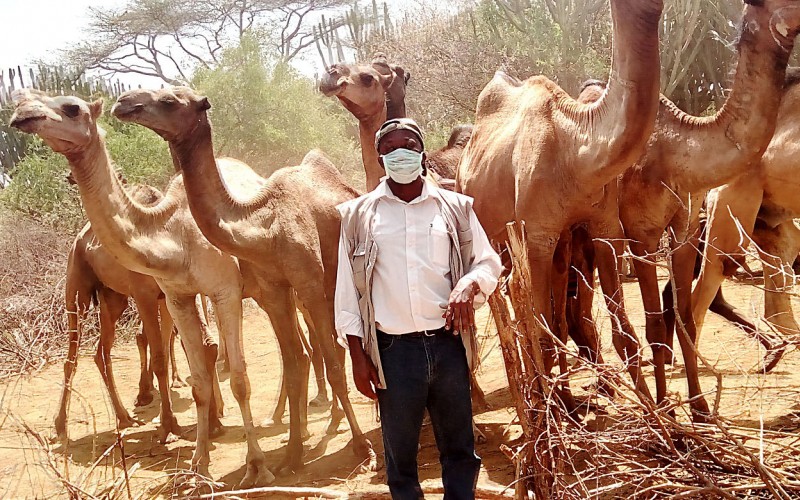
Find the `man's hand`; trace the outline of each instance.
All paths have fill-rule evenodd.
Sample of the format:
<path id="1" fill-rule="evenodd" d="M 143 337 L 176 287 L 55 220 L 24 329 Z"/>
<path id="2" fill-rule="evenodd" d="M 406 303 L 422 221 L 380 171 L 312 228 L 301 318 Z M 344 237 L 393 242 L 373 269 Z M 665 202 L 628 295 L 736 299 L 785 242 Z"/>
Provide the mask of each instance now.
<path id="1" fill-rule="evenodd" d="M 361 338 L 349 334 L 347 337 L 352 363 L 354 381 L 357 388 L 360 393 L 372 400 L 377 400 L 377 395 L 374 388 L 378 386 L 379 378 L 376 368 L 364 350 Z"/>
<path id="2" fill-rule="evenodd" d="M 443 317 L 446 321 L 445 328 L 452 331 L 454 335 L 465 332 L 472 331 L 475 327 L 475 319 L 473 301 L 476 295 L 480 290 L 478 283 L 468 280 L 467 281 L 461 280 L 456 285 L 449 297 L 449 303 Z"/>

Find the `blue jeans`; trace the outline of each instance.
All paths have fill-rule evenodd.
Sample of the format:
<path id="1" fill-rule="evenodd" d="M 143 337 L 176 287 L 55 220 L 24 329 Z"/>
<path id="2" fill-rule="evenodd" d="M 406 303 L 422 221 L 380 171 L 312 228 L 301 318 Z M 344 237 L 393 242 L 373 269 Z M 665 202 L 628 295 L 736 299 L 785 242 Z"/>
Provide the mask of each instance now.
<path id="1" fill-rule="evenodd" d="M 390 335 L 378 332 L 379 350 L 387 388 L 377 392 L 379 403 L 389 490 L 394 500 L 418 499 L 423 497 L 418 477 L 417 460 L 419 438 L 425 409 L 428 409 L 440 457 L 445 500 L 474 499 L 474 491 L 480 466 L 480 458 L 475 454 L 473 433 L 471 425 L 472 414 L 469 371 L 462 339 L 448 332 L 419 337 Z"/>

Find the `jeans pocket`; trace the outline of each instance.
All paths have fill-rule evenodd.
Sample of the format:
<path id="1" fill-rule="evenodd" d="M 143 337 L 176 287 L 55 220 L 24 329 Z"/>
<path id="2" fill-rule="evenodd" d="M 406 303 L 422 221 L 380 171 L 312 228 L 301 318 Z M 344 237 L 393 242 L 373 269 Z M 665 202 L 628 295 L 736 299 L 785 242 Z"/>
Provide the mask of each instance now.
<path id="1" fill-rule="evenodd" d="M 396 340 L 396 335 L 378 335 L 378 346 L 379 352 L 383 353 L 389 350 L 394 344 Z"/>

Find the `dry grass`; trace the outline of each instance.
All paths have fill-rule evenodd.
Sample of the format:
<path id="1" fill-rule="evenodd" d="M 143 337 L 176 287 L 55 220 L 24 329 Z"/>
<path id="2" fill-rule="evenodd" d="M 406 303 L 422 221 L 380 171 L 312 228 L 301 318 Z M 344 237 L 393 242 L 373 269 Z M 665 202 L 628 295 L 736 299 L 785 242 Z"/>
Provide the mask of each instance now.
<path id="1" fill-rule="evenodd" d="M 64 288 L 68 254 L 73 238 L 24 216 L 0 208 L 0 378 L 41 369 L 46 364 L 60 359 L 65 355 L 67 342 Z M 91 346 L 97 341 L 97 313 L 89 313 L 84 327 L 83 346 Z M 134 319 L 130 309 L 119 325 L 121 336 L 130 338 L 135 334 Z"/>

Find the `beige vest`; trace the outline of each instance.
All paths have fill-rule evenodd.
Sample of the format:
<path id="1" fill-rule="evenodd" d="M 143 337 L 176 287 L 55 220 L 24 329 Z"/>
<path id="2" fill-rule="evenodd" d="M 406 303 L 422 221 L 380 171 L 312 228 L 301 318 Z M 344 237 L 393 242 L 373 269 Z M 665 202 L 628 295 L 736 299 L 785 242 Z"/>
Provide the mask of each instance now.
<path id="1" fill-rule="evenodd" d="M 372 276 L 378 253 L 377 245 L 371 232 L 371 222 L 375 214 L 379 198 L 375 191 L 338 206 L 342 220 L 342 232 L 352 266 L 355 284 L 358 292 L 359 304 L 364 334 L 363 347 L 377 369 L 379 376 L 379 388 L 385 389 L 386 385 L 379 354 L 372 296 Z M 467 196 L 440 189 L 428 184 L 428 193 L 438 204 L 451 241 L 450 265 L 452 286 L 454 286 L 471 267 L 473 263 L 473 245 L 469 214 L 472 206 L 472 199 Z M 470 368 L 475 369 L 478 363 L 478 353 L 475 332 L 472 331 L 461 335 Z"/>

